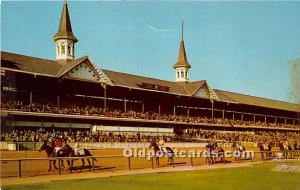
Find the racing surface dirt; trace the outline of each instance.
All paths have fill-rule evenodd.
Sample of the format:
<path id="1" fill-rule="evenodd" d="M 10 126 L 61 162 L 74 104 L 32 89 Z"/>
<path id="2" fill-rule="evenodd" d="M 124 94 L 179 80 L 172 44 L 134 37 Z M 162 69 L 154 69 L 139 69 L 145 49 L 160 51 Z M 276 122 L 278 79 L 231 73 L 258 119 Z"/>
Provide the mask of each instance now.
<path id="1" fill-rule="evenodd" d="M 119 156 L 121 157 L 107 158 L 97 158 L 97 161 L 95 162 L 94 171 L 96 172 L 124 170 L 129 170 L 129 161 L 127 157 L 123 157 L 123 150 L 111 149 L 109 150 L 90 150 L 93 156 Z M 26 161 L 22 161 L 21 166 L 21 173 L 22 177 L 37 176 L 54 174 L 58 174 L 60 171 L 53 169 L 48 173 L 49 161 L 47 160 L 28 160 Z M 1 151 L 1 159 L 7 159 L 30 158 L 47 158 L 46 154 L 45 152 L 31 151 Z M 17 177 L 19 174 L 19 161 L 8 161 L 6 162 L 1 162 L 1 178 L 13 177 Z M 148 168 L 152 168 L 152 161 L 145 158 L 130 158 L 130 166 L 132 170 L 137 169 Z M 82 168 L 82 163 L 79 159 L 74 162 L 74 168 L 73 173 L 89 172 L 91 168 L 88 165 L 87 161 L 85 161 L 86 166 Z M 174 158 L 174 167 L 178 166 L 191 165 L 191 158 L 187 157 L 183 158 Z M 202 157 L 200 158 L 193 158 L 193 165 L 201 165 L 206 164 L 206 159 Z M 154 159 L 154 165 L 153 163 L 154 168 L 161 167 L 169 166 L 166 158 L 161 158 L 159 167 L 156 164 Z M 226 158 L 226 163 L 237 162 L 234 158 Z M 260 161 L 260 154 L 256 153 L 253 161 Z M 61 174 L 68 174 L 69 172 L 62 168 L 61 170 Z M 250 160 L 243 159 L 239 162 L 250 162 Z M 64 166 L 67 166 L 66 161 Z M 59 163 L 56 163 L 57 168 Z M 256 148 L 254 151 L 258 151 Z"/>

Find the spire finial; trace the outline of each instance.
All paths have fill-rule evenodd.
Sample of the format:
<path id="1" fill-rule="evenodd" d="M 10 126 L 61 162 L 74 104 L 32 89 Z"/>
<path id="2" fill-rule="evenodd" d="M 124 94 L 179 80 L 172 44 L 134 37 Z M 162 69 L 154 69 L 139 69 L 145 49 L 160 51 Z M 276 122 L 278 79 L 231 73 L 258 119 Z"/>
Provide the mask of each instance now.
<path id="1" fill-rule="evenodd" d="M 184 34 L 183 36 L 184 32 L 184 21 L 182 19 L 182 29 L 181 36 L 181 40 L 183 40 Z"/>
<path id="2" fill-rule="evenodd" d="M 67 0 L 64 0 L 64 4 L 67 4 Z"/>

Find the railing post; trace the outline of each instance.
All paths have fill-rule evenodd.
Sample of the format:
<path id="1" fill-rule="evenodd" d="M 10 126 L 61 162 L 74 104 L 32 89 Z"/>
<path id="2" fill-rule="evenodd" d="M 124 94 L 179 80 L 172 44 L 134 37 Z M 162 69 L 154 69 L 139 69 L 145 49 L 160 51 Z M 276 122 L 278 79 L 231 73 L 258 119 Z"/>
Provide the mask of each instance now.
<path id="1" fill-rule="evenodd" d="M 172 158 L 172 167 L 174 168 L 175 167 L 174 162 L 174 155 Z"/>
<path id="2" fill-rule="evenodd" d="M 92 173 L 94 173 L 94 157 L 90 158 L 92 159 Z"/>
<path id="3" fill-rule="evenodd" d="M 59 165 L 58 169 L 59 171 L 59 175 L 61 175 L 61 164 L 60 159 L 58 159 L 58 163 Z"/>
<path id="4" fill-rule="evenodd" d="M 128 157 L 128 169 L 131 170 L 131 157 Z"/>
<path id="5" fill-rule="evenodd" d="M 22 163 L 21 165 L 22 160 L 18 160 L 18 167 L 19 165 L 18 169 L 19 167 L 18 173 L 18 177 L 21 178 L 22 174 Z"/>
<path id="6" fill-rule="evenodd" d="M 190 158 L 192 168 L 194 166 L 193 161 L 193 157 L 191 156 Z"/>
<path id="7" fill-rule="evenodd" d="M 151 158 L 151 166 L 153 170 L 154 168 L 154 160 L 152 156 Z"/>

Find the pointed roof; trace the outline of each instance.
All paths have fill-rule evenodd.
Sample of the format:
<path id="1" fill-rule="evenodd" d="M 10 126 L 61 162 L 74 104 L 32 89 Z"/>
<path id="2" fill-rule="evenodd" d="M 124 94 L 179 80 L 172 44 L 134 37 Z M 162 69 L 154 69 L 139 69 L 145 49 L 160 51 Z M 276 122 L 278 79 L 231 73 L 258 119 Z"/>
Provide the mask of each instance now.
<path id="1" fill-rule="evenodd" d="M 183 34 L 184 23 L 182 23 L 182 30 L 181 39 L 179 53 L 178 59 L 176 63 L 173 67 L 175 68 L 180 67 L 186 67 L 191 68 L 191 66 L 188 62 L 185 49 Z"/>
<path id="2" fill-rule="evenodd" d="M 61 16 L 60 23 L 58 30 L 58 31 L 54 36 L 53 38 L 55 41 L 59 39 L 69 39 L 74 41 L 75 44 L 78 41 L 76 37 L 74 35 L 72 31 L 72 28 L 69 15 L 67 1 L 65 0 L 64 3 Z"/>

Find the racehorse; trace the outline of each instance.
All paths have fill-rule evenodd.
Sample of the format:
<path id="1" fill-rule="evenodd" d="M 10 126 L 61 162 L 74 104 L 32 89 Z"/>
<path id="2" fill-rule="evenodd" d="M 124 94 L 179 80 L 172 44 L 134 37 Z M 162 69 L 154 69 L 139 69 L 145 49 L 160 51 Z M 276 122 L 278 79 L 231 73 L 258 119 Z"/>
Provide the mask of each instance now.
<path id="1" fill-rule="evenodd" d="M 207 152 L 206 159 L 206 163 L 211 164 L 217 163 L 217 158 L 220 157 L 220 162 L 225 162 L 224 149 L 220 147 L 218 147 L 218 144 L 216 142 L 212 143 L 211 144 L 208 140 L 208 144 L 206 146 L 206 154 Z"/>
<path id="2" fill-rule="evenodd" d="M 246 149 L 245 146 L 244 146 L 241 144 L 236 143 L 234 147 L 234 152 L 239 152 L 239 155 L 234 155 L 235 159 L 235 161 L 239 162 L 241 157 L 244 151 L 245 153 Z"/>
<path id="3" fill-rule="evenodd" d="M 57 156 L 54 150 L 54 144 L 53 142 L 49 142 L 46 140 L 45 140 L 39 150 L 39 152 L 40 152 L 45 150 L 48 158 L 52 158 L 57 157 Z M 56 169 L 59 169 L 56 166 L 56 160 L 49 160 L 49 165 L 48 172 L 50 172 L 52 168 L 52 162 L 54 167 Z M 63 162 L 62 160 L 62 164 L 64 168 Z"/>
<path id="4" fill-rule="evenodd" d="M 72 149 L 67 143 L 64 148 L 61 149 L 56 153 L 55 154 L 53 142 L 48 142 L 46 139 L 39 150 L 40 151 L 41 151 L 45 150 L 47 154 L 48 157 L 79 157 L 92 156 L 92 155 L 89 150 L 85 149 L 83 149 L 81 154 L 77 155 L 75 153 L 74 149 Z M 56 160 L 49 160 L 49 167 L 48 172 L 50 172 L 52 167 L 52 163 L 51 165 L 52 161 L 56 170 L 57 169 L 56 164 L 55 166 Z M 68 166 L 70 170 L 70 172 L 72 172 L 73 164 L 74 160 L 72 159 L 71 161 L 67 160 Z M 85 162 L 83 158 L 82 159 L 82 168 L 84 168 Z M 87 158 L 90 167 L 91 166 L 89 158 L 88 160 Z M 63 161 L 61 159 L 62 165 L 64 168 Z M 94 159 L 95 161 L 97 160 L 95 159 Z"/>
<path id="5" fill-rule="evenodd" d="M 284 158 L 286 159 L 288 158 L 288 154 L 290 151 L 290 158 L 293 158 L 293 153 L 292 151 L 293 149 L 288 142 L 283 142 L 285 143 L 280 143 L 280 150 L 284 151 L 283 152 Z"/>
<path id="6" fill-rule="evenodd" d="M 92 156 L 92 155 L 89 150 L 85 149 L 82 149 L 78 151 L 78 154 L 75 153 L 75 150 L 68 145 L 66 145 L 64 149 L 61 150 L 65 152 L 63 154 L 67 156 L 68 157 L 81 157 Z M 74 160 L 72 159 L 70 162 L 70 172 L 72 171 L 73 165 Z M 81 158 L 82 164 L 82 166 L 80 167 L 84 168 L 85 164 L 84 158 Z M 89 158 L 86 158 L 88 162 L 89 166 L 89 170 L 91 170 L 91 163 Z M 98 161 L 94 158 L 91 158 L 95 161 Z"/>
<path id="7" fill-rule="evenodd" d="M 159 165 L 159 156 L 157 155 L 166 155 L 168 158 L 168 163 L 171 164 L 173 163 L 174 151 L 169 147 L 165 147 L 162 149 L 161 150 L 159 146 L 158 146 L 156 142 L 152 141 L 151 142 L 149 147 L 151 148 L 153 147 L 154 149 L 156 161 L 156 164 Z M 164 149 L 166 150 L 163 150 Z"/>
<path id="8" fill-rule="evenodd" d="M 260 145 L 262 146 L 258 147 L 260 148 L 261 156 L 261 160 L 270 159 L 272 155 L 272 147 L 271 143 L 268 143 L 266 142 Z"/>

